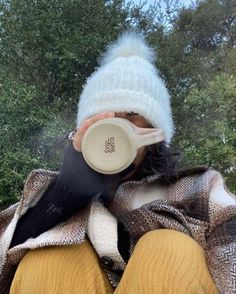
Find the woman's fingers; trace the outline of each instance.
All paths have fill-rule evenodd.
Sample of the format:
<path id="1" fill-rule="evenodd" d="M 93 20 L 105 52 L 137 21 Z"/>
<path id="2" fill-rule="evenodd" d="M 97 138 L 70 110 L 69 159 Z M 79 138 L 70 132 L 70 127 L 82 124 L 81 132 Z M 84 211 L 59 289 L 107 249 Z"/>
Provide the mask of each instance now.
<path id="1" fill-rule="evenodd" d="M 93 116 L 85 120 L 81 125 L 79 129 L 78 128 L 75 134 L 73 143 L 74 147 L 76 150 L 81 152 L 81 150 L 82 140 L 85 133 L 90 126 L 96 122 L 102 119 L 115 117 L 115 113 L 113 112 L 108 112 L 104 113 L 101 113 Z"/>
<path id="2" fill-rule="evenodd" d="M 91 125 L 100 120 L 107 118 L 111 118 L 115 116 L 115 113 L 113 112 L 105 112 L 107 113 L 103 113 L 95 115 L 89 118 L 84 121 L 79 129 L 79 134 L 83 136 L 84 134 Z"/>
<path id="3" fill-rule="evenodd" d="M 95 115 L 91 117 L 86 120 L 85 119 L 85 123 L 87 120 L 87 122 L 89 125 L 89 126 L 97 121 L 102 119 L 114 117 L 115 115 L 115 113 L 113 112 L 105 112 L 107 113 L 103 113 Z"/>

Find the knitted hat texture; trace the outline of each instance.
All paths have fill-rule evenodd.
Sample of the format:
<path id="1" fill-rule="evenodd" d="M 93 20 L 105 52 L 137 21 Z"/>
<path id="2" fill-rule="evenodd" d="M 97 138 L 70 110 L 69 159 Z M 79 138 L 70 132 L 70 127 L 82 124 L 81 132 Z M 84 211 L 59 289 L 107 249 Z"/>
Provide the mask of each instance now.
<path id="1" fill-rule="evenodd" d="M 133 33 L 125 33 L 119 37 L 117 41 L 109 46 L 101 61 L 100 67 L 88 78 L 80 97 L 77 118 L 77 126 L 79 127 L 84 120 L 89 117 L 99 113 L 111 111 L 118 112 L 134 112 L 143 116 L 153 127 L 163 129 L 165 136 L 165 142 L 169 144 L 173 135 L 174 130 L 170 105 L 170 97 L 163 81 L 160 77 L 154 65 L 155 54 L 153 49 L 148 46 L 143 38 L 137 34 Z"/>

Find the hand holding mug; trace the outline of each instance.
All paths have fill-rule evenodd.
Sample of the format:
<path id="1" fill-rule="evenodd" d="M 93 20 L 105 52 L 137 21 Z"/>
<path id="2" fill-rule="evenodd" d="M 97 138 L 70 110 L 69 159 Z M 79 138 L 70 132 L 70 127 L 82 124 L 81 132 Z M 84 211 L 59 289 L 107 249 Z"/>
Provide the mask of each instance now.
<path id="1" fill-rule="evenodd" d="M 100 120 L 104 119 L 111 118 L 115 117 L 115 112 L 105 112 L 107 113 L 103 113 L 95 115 L 87 119 L 81 124 L 80 128 L 75 131 L 73 138 L 73 145 L 76 151 L 82 152 L 82 142 L 84 135 L 90 126 Z"/>
<path id="2" fill-rule="evenodd" d="M 128 120 L 123 118 L 111 117 L 112 118 L 107 118 L 97 121 L 88 128 L 83 137 L 81 148 L 84 158 L 89 166 L 98 172 L 106 174 L 116 174 L 127 168 L 132 163 L 133 163 L 137 155 L 139 149 L 145 146 L 157 143 L 164 140 L 164 134 L 161 129 L 149 128 L 140 128 Z"/>

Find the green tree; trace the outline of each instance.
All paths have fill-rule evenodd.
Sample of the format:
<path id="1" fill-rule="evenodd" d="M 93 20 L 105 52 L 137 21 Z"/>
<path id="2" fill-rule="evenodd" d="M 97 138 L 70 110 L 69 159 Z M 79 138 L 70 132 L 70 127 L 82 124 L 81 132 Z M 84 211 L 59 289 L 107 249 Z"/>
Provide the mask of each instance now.
<path id="1" fill-rule="evenodd" d="M 225 56 L 232 56 L 235 50 L 236 38 L 236 6 L 234 1 L 204 0 L 194 7 L 188 8 L 178 8 L 178 13 L 172 22 L 172 29 L 168 31 L 160 33 L 160 30 L 154 30 L 149 35 L 149 40 L 156 48 L 158 55 L 157 65 L 166 80 L 168 87 L 174 96 L 178 96 L 181 94 L 186 95 L 190 87 L 205 87 L 210 80 L 219 72 L 224 71 Z"/>
<path id="2" fill-rule="evenodd" d="M 207 164 L 220 170 L 226 177 L 231 189 L 236 190 L 235 169 L 235 156 L 236 152 L 235 139 L 235 102 L 236 98 L 235 91 L 235 81 L 231 75 L 235 75 L 236 61 L 236 51 L 235 47 L 236 41 L 236 6 L 234 1 L 205 0 L 199 2 L 194 6 L 187 8 L 178 7 L 178 14 L 171 20 L 171 30 L 157 29 L 149 33 L 149 40 L 157 50 L 157 65 L 172 95 L 172 106 L 176 128 L 174 143 L 184 152 L 182 165 L 189 166 L 200 164 Z"/>
<path id="3" fill-rule="evenodd" d="M 0 164 L 0 189 L 1 201 L 13 200 L 19 192 L 19 188 L 22 188 L 24 175 L 34 166 L 39 166 L 40 160 L 35 155 L 34 157 L 30 148 L 34 139 L 32 135 L 42 125 L 45 115 L 42 108 L 36 109 L 33 107 L 32 103 L 37 95 L 37 93 L 34 87 L 25 87 L 14 82 L 10 83 L 9 80 L 0 86 L 0 110 L 1 108 L 0 123 L 1 126 L 0 131 L 0 147 L 1 151 Z"/>
<path id="4" fill-rule="evenodd" d="M 97 60 L 106 45 L 112 40 L 116 38 L 118 33 L 129 25 L 127 18 L 129 13 L 122 0 L 105 1 L 101 0 L 97 1 L 67 0 L 63 1 L 53 0 L 0 0 L 0 7 L 0 122 L 1 126 L 0 137 L 0 144 L 2 155 L 0 161 L 0 202 L 13 201 L 20 195 L 23 185 L 23 181 L 32 168 L 58 168 L 60 164 L 64 146 L 60 141 L 54 141 L 55 137 L 61 136 L 75 127 L 76 119 L 77 105 L 80 93 L 85 80 L 97 65 Z"/>
<path id="5" fill-rule="evenodd" d="M 183 161 L 186 166 L 198 164 L 206 164 L 221 171 L 224 175 L 231 190 L 236 192 L 236 184 L 235 180 L 236 174 L 236 78 L 225 74 L 220 74 L 207 84 L 206 88 L 197 89 L 192 89 L 182 105 L 184 115 L 182 124 L 187 127 L 182 128 L 182 138 L 179 139 L 179 144 L 184 148 L 184 156 Z"/>
<path id="6" fill-rule="evenodd" d="M 77 101 L 77 97 L 86 78 L 93 70 L 97 63 L 97 58 L 103 50 L 105 45 L 115 38 L 119 31 L 125 28 L 127 13 L 123 6 L 123 1 L 106 1 L 100 0 L 96 1 L 68 0 L 64 1 L 54 0 L 39 0 L 35 1 L 27 0 L 5 0 L 0 2 L 0 20 L 1 26 L 0 37 L 1 41 L 0 46 L 0 55 L 1 65 L 15 74 L 16 79 L 21 80 L 30 85 L 34 84 L 48 95 L 48 99 L 53 101 L 56 97 L 60 96 L 73 97 Z"/>
<path id="7" fill-rule="evenodd" d="M 236 67 L 235 55 L 236 21 L 236 7 L 233 0 L 204 0 L 187 9 L 181 6 L 181 1 L 162 0 L 166 3 L 166 12 L 161 11 L 159 2 L 145 10 L 143 5 L 136 5 L 131 2 L 126 5 L 124 0 L 64 0 L 0 0 L 0 125 L 0 145 L 2 152 L 0 160 L 0 203 L 15 201 L 21 192 L 24 180 L 31 169 L 37 167 L 55 169 L 59 167 L 64 147 L 57 139 L 75 127 L 78 98 L 85 80 L 98 65 L 97 60 L 108 43 L 116 38 L 119 33 L 129 28 L 143 32 L 152 46 L 156 49 L 158 58 L 156 63 L 173 97 L 172 106 L 177 129 L 174 141 L 181 149 L 186 147 L 186 154 L 183 158 L 183 164 L 188 166 L 202 163 L 212 165 L 224 173 L 231 187 L 235 187 L 235 120 L 235 81 L 233 77 Z"/>

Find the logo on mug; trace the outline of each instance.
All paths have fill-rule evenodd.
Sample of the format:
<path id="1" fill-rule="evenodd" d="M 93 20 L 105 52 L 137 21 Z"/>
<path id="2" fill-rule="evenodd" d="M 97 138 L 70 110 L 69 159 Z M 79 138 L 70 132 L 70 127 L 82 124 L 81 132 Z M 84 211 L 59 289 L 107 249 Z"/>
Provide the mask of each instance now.
<path id="1" fill-rule="evenodd" d="M 105 147 L 104 152 L 106 153 L 110 153 L 115 152 L 115 138 L 113 135 L 112 137 L 108 137 L 105 141 Z"/>

